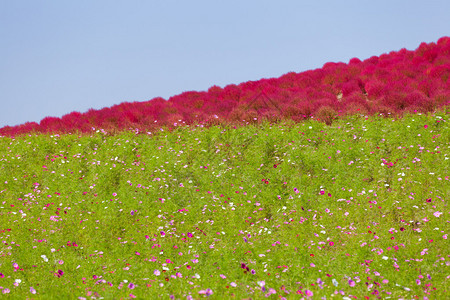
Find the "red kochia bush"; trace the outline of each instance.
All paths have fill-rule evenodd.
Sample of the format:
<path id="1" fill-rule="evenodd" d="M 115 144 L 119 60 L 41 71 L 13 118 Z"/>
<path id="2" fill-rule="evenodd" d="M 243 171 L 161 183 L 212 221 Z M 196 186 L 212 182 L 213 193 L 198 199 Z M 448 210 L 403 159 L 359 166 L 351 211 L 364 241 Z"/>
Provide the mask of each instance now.
<path id="1" fill-rule="evenodd" d="M 357 80 L 353 79 L 353 80 L 348 81 L 343 84 L 342 85 L 342 90 L 343 96 L 347 96 L 355 92 L 362 93 L 360 85 L 359 85 Z"/>

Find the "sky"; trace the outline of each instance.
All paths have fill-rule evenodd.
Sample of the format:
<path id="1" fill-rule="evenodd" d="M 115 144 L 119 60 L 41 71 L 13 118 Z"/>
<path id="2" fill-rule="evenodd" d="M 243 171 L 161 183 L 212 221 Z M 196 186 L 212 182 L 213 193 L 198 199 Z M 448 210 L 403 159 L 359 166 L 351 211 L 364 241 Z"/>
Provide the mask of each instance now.
<path id="1" fill-rule="evenodd" d="M 450 35 L 450 1 L 383 0 L 379 1 L 354 0 L 329 1 L 275 0 L 193 0 L 185 1 L 159 0 L 97 1 L 3 0 L 0 4 L 0 127 L 40 121 L 47 116 L 60 117 L 73 111 L 84 112 L 91 108 L 100 109 L 124 102 L 147 101 L 157 97 L 168 98 L 186 91 L 204 91 L 215 85 L 222 87 L 247 81 L 278 77 L 289 72 L 301 72 L 322 67 L 327 62 L 347 62 L 354 57 L 364 59 L 402 49 L 414 50 L 423 42 L 435 42 L 441 37 Z"/>

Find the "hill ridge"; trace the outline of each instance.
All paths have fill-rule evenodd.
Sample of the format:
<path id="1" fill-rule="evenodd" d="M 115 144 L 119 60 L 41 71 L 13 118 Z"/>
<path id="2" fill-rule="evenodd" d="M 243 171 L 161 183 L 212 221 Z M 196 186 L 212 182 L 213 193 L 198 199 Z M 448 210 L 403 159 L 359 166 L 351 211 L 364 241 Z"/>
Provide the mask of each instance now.
<path id="1" fill-rule="evenodd" d="M 189 91 L 170 97 L 167 101 L 160 97 L 142 102 L 127 102 L 97 110 L 91 109 L 84 113 L 72 112 L 61 117 L 47 117 L 38 122 L 29 122 L 16 126 L 6 126 L 0 129 L 0 135 L 11 136 L 33 132 L 50 133 L 88 132 L 95 128 L 101 128 L 107 131 L 118 131 L 130 129 L 138 129 L 142 131 L 151 131 L 164 126 L 173 127 L 197 123 L 206 124 L 222 124 L 256 122 L 266 119 L 272 121 L 283 119 L 292 119 L 297 122 L 313 116 L 330 124 L 334 118 L 344 114 L 401 114 L 405 112 L 428 112 L 450 104 L 450 37 L 442 37 L 435 43 L 421 43 L 415 51 L 403 49 L 371 57 L 363 61 L 357 58 L 350 59 L 349 63 L 337 62 L 324 63 L 323 67 L 298 73 L 290 72 L 279 77 L 228 85 L 224 87 L 213 86 L 206 91 Z"/>

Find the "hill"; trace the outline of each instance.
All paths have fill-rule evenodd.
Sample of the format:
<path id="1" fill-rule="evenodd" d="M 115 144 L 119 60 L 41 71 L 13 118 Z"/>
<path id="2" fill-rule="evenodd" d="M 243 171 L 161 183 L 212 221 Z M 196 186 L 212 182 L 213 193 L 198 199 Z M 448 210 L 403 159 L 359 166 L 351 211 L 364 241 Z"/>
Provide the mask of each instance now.
<path id="1" fill-rule="evenodd" d="M 60 118 L 54 117 L 45 117 L 40 123 L 30 122 L 13 127 L 7 126 L 0 129 L 0 135 L 11 136 L 33 132 L 55 132 L 59 133 L 78 132 L 88 132 L 95 128 L 114 132 L 130 129 L 137 129 L 141 131 L 150 131 L 163 127 L 172 127 L 197 123 L 206 124 L 259 122 L 264 119 L 272 120 L 291 119 L 298 121 L 313 117 L 324 121 L 328 124 L 341 115 L 358 113 L 368 115 L 379 114 L 402 114 L 406 112 L 428 112 L 450 104 L 450 37 L 442 37 L 435 43 L 423 43 L 414 51 L 403 49 L 367 59 L 363 61 L 353 57 L 348 63 L 326 63 L 322 68 L 298 73 L 291 72 L 280 77 L 246 82 L 236 85 L 228 85 L 223 88 L 216 86 L 202 92 L 189 91 L 172 97 L 167 100 L 158 97 L 145 102 L 124 103 L 99 110 L 92 109 L 84 113 L 72 112 Z"/>

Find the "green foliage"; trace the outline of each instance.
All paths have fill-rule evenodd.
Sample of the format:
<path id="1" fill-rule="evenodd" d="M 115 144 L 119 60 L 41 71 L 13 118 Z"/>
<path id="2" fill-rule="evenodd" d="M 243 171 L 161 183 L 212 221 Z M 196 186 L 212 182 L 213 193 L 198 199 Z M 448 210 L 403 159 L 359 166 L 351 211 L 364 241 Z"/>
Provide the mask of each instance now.
<path id="1" fill-rule="evenodd" d="M 201 298 L 212 289 L 212 298 L 254 298 L 303 297 L 311 291 L 317 298 L 338 295 L 364 297 L 445 298 L 449 293 L 448 275 L 449 257 L 447 236 L 450 228 L 448 215 L 450 135 L 446 111 L 424 115 L 406 115 L 399 119 L 351 116 L 333 120 L 330 126 L 318 121 L 290 122 L 279 124 L 264 122 L 243 127 L 187 127 L 150 134 L 122 133 L 114 136 L 99 132 L 90 135 L 42 135 L 0 139 L 0 284 L 3 297 L 41 299 L 84 297 L 124 298 L 128 297 L 147 298 L 152 297 Z M 30 294 L 30 286 L 38 293 Z M 58 270 L 65 272 L 58 277 Z"/>

